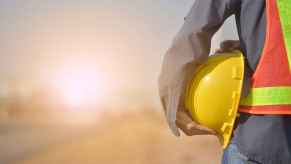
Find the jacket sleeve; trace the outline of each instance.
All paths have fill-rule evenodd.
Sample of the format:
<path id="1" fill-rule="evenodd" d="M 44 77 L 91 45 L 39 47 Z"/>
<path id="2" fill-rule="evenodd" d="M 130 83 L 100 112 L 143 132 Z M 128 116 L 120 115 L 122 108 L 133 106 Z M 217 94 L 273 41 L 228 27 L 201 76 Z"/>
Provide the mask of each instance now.
<path id="1" fill-rule="evenodd" d="M 239 5 L 238 0 L 196 0 L 188 15 L 186 17 L 183 26 L 174 39 L 171 46 L 164 57 L 161 73 L 159 79 L 159 90 L 160 96 L 170 128 L 175 135 L 179 136 L 180 134 L 175 122 L 176 120 L 176 113 L 179 107 L 183 105 L 182 101 L 186 84 L 192 76 L 196 66 L 204 62 L 207 58 L 209 54 L 211 45 L 211 38 L 219 29 L 225 20 L 227 18 L 234 13 Z"/>

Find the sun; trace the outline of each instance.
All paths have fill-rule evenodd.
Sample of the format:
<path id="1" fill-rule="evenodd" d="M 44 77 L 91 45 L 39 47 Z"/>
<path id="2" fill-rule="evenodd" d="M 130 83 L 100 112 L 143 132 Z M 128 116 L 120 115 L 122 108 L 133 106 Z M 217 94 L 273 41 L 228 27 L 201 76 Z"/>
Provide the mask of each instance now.
<path id="1" fill-rule="evenodd" d="M 63 98 L 64 103 L 70 106 L 75 107 L 82 107 L 80 106 L 96 103 L 101 100 L 104 95 L 104 78 L 102 78 L 101 74 L 97 72 L 93 72 L 88 70 L 79 70 L 77 71 L 63 72 L 60 74 L 58 76 L 55 80 L 54 84 L 56 88 Z"/>
<path id="2" fill-rule="evenodd" d="M 93 85 L 89 85 L 87 80 L 77 78 L 73 78 L 64 83 L 61 89 L 63 95 L 67 104 L 74 106 L 79 106 L 84 105 L 89 98 L 91 98 L 90 96 L 98 97 L 96 96 L 98 95 L 92 95 L 90 88 Z M 97 83 L 94 84 L 97 85 Z"/>

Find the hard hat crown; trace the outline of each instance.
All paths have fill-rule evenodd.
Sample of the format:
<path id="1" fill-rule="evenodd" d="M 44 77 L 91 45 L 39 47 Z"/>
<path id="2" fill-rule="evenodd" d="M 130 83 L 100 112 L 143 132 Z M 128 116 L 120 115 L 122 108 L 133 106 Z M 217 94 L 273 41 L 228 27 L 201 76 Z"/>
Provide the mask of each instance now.
<path id="1" fill-rule="evenodd" d="M 215 130 L 219 134 L 220 140 L 224 148 L 227 146 L 231 136 L 238 109 L 242 87 L 243 82 L 244 70 L 244 60 L 243 56 L 240 52 L 236 51 L 231 53 L 227 53 L 210 56 L 206 63 L 202 64 L 196 71 L 193 78 L 188 87 L 186 93 L 186 107 L 190 112 L 194 120 L 202 125 L 206 126 Z"/>

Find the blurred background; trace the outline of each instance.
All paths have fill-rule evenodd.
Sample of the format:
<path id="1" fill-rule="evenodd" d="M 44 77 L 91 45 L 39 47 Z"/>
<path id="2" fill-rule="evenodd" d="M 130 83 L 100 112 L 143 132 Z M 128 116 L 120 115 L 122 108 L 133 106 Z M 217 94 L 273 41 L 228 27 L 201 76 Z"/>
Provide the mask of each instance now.
<path id="1" fill-rule="evenodd" d="M 105 0 L 0 0 L 0 7 L 0 164 L 62 164 L 97 163 L 120 164 L 194 164 L 209 163 L 218 164 L 220 160 L 221 149 L 216 137 L 174 137 L 168 128 L 161 108 L 158 95 L 157 80 L 163 57 L 173 38 L 183 23 L 183 19 L 193 4 L 195 0 L 125 0 L 119 1 Z M 229 19 L 225 24 L 222 30 L 218 32 L 213 40 L 212 51 L 217 48 L 221 40 L 237 38 L 233 19 Z"/>

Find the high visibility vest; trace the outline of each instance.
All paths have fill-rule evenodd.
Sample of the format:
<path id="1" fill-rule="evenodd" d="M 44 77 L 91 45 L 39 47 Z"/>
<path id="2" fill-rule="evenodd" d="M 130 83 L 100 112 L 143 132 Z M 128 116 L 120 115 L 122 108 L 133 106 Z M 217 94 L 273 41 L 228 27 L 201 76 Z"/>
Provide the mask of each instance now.
<path id="1" fill-rule="evenodd" d="M 267 27 L 265 43 L 261 58 L 251 80 L 251 89 L 249 95 L 245 98 L 241 100 L 239 111 L 254 114 L 291 114 L 291 0 L 266 0 Z"/>

